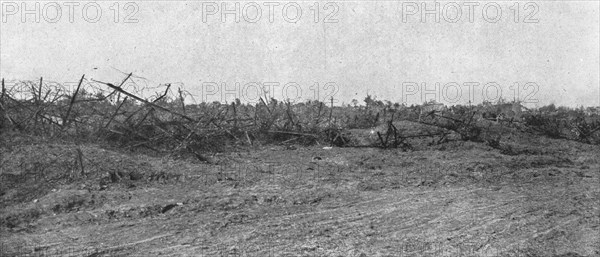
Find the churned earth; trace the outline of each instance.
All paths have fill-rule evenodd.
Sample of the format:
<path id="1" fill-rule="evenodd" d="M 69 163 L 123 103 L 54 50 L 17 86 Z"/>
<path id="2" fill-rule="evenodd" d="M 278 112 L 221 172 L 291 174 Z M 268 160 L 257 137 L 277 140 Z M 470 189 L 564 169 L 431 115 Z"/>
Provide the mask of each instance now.
<path id="1" fill-rule="evenodd" d="M 216 161 L 210 164 L 166 156 L 162 157 L 140 154 L 91 143 L 79 144 L 46 140 L 17 134 L 0 136 L 0 204 L 0 256 L 418 256 L 600 256 L 600 147 L 528 135 L 516 135 L 504 142 L 511 151 L 503 152 L 481 143 L 455 141 L 412 149 L 345 148 L 317 146 L 278 145 L 243 147 L 213 156 Z"/>

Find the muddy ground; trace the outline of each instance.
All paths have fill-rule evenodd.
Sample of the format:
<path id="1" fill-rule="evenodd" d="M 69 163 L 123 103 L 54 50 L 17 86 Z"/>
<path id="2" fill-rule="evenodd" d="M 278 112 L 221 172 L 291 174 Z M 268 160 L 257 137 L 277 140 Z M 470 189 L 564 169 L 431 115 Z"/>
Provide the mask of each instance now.
<path id="1" fill-rule="evenodd" d="M 343 148 L 323 149 L 323 145 L 307 146 L 289 145 L 245 146 L 213 156 L 213 164 L 167 156 L 151 156 L 97 144 L 78 144 L 46 140 L 18 134 L 4 135 L 0 142 L 1 181 L 0 186 L 0 256 L 429 256 L 600 256 L 600 147 L 570 141 L 523 135 L 509 139 L 510 152 L 503 152 L 481 143 L 457 141 L 411 149 Z"/>

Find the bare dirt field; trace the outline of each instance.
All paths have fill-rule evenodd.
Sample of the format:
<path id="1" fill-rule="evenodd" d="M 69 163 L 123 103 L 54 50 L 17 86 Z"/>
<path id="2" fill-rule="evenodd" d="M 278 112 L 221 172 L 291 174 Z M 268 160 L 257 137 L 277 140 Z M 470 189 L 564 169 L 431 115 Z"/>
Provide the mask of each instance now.
<path id="1" fill-rule="evenodd" d="M 1 173 L 0 256 L 7 256 L 600 256 L 600 147 L 576 142 L 524 135 L 512 139 L 511 155 L 479 143 L 458 141 L 412 150 L 364 148 L 339 148 L 325 149 L 321 146 L 278 145 L 243 147 L 213 156 L 214 163 L 200 163 L 185 159 L 151 156 L 89 143 L 77 145 L 14 134 L 4 134 L 0 140 L 0 156 Z"/>

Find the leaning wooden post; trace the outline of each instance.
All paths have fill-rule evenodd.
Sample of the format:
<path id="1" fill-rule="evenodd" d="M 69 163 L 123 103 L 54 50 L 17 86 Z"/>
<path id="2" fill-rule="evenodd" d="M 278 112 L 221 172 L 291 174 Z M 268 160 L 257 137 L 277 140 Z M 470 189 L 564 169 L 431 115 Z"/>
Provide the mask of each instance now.
<path id="1" fill-rule="evenodd" d="M 64 127 L 68 124 L 67 120 L 68 120 L 70 113 L 75 102 L 76 97 L 80 89 L 80 88 L 85 76 L 85 73 L 81 78 L 75 92 L 74 93 L 71 99 L 68 110 L 63 119 L 63 121 L 61 125 Z"/>
<path id="2" fill-rule="evenodd" d="M 6 93 L 5 82 L 4 78 L 3 77 L 1 82 L 2 92 L 0 96 L 0 103 L 4 104 L 4 98 Z"/>
<path id="3" fill-rule="evenodd" d="M 234 131 L 237 132 L 238 130 L 238 122 L 237 115 L 236 102 L 232 102 L 233 113 L 234 117 Z"/>

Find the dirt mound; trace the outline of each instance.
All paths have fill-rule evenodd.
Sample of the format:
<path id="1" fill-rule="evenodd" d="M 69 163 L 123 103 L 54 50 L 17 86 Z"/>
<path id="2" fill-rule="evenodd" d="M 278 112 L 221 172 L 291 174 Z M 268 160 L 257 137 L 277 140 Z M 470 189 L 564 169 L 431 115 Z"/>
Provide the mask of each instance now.
<path id="1" fill-rule="evenodd" d="M 65 213 L 75 213 L 99 208 L 105 203 L 118 203 L 127 200 L 122 192 L 130 191 L 138 187 L 147 187 L 157 183 L 162 184 L 177 183 L 184 178 L 181 173 L 156 169 L 155 165 L 162 165 L 160 159 L 143 156 L 130 156 L 116 151 L 108 150 L 92 145 L 75 145 L 62 142 L 49 142 L 40 138 L 26 137 L 15 137 L 0 148 L 0 203 L 5 210 L 0 215 L 0 227 L 11 229 L 28 229 L 31 223 L 46 215 L 55 215 Z M 107 215 L 121 216 L 118 211 L 105 210 Z M 159 212 L 164 206 L 158 206 Z"/>

